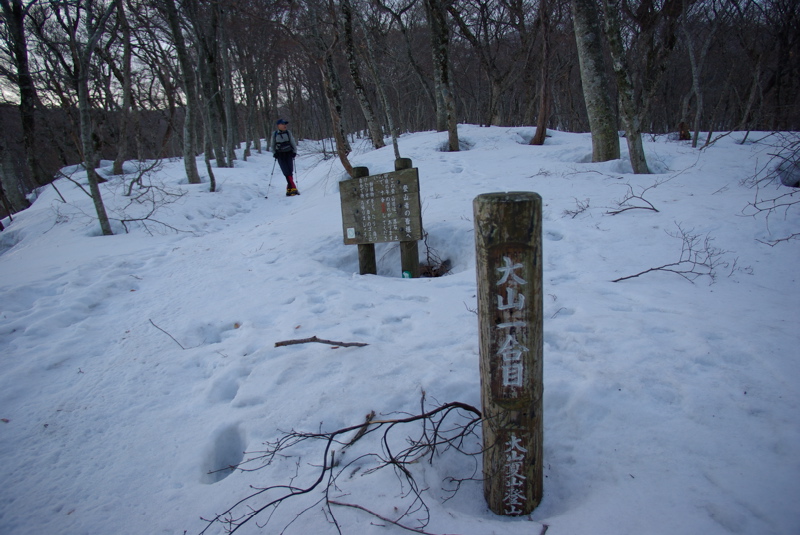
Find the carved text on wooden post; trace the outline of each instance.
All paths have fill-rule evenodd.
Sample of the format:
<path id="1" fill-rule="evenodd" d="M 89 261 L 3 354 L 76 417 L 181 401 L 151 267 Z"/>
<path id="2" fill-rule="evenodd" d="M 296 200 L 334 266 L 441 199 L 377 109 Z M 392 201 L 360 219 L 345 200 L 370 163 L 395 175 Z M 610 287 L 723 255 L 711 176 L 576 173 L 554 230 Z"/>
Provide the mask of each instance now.
<path id="1" fill-rule="evenodd" d="M 525 264 L 531 260 L 523 252 L 507 247 L 491 251 L 489 255 L 490 273 L 494 272 L 496 278 L 495 287 L 496 305 L 495 316 L 496 332 L 492 340 L 494 358 L 491 373 L 491 388 L 494 401 L 501 405 L 507 402 L 515 402 L 523 397 L 529 396 L 529 390 L 526 386 L 526 370 L 523 358 L 529 350 L 528 313 L 526 306 L 526 281 Z"/>

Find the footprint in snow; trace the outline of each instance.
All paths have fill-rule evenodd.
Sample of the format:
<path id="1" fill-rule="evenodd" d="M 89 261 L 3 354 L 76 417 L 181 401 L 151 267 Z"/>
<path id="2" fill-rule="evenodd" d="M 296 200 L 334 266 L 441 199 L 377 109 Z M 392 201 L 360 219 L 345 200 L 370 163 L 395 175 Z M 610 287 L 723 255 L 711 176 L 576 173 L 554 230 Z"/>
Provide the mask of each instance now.
<path id="1" fill-rule="evenodd" d="M 246 443 L 244 433 L 237 424 L 232 424 L 218 430 L 213 434 L 211 443 L 207 449 L 201 468 L 202 469 L 201 482 L 207 484 L 213 484 L 223 480 L 233 473 L 237 465 L 243 460 Z"/>

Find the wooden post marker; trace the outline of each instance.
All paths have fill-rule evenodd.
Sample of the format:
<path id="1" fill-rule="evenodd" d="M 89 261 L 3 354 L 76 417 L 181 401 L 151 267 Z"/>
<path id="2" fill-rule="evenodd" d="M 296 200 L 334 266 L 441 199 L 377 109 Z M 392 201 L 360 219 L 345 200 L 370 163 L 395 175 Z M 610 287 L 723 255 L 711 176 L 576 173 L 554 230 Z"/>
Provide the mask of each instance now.
<path id="1" fill-rule="evenodd" d="M 375 250 L 375 243 L 359 243 L 358 246 L 359 271 L 361 275 L 368 274 L 377 274 L 377 266 Z M 363 178 L 369 176 L 369 169 L 366 167 L 353 167 L 353 179 Z"/>
<path id="2" fill-rule="evenodd" d="M 418 243 L 417 239 L 412 240 L 400 240 L 401 264 L 402 273 L 404 277 L 408 274 L 409 278 L 419 278 L 420 269 Z M 395 160 L 395 171 L 401 171 L 405 169 L 412 169 L 412 160 L 408 158 L 399 158 Z"/>
<path id="3" fill-rule="evenodd" d="M 400 158 L 395 161 L 395 171 L 371 176 L 367 167 L 353 167 L 353 178 L 340 182 L 340 191 L 344 244 L 358 244 L 360 274 L 376 274 L 375 243 L 390 242 L 400 242 L 401 260 L 403 277 L 418 278 L 420 272 L 417 241 L 422 239 L 422 228 L 418 170 L 412 167 L 411 159 Z"/>
<path id="4" fill-rule="evenodd" d="M 473 201 L 477 272 L 482 412 L 484 494 L 490 509 L 498 515 L 527 515 L 541 502 L 543 485 L 542 450 L 543 444 L 542 396 L 543 388 L 542 365 L 543 341 L 541 196 L 531 192 L 479 194 Z"/>

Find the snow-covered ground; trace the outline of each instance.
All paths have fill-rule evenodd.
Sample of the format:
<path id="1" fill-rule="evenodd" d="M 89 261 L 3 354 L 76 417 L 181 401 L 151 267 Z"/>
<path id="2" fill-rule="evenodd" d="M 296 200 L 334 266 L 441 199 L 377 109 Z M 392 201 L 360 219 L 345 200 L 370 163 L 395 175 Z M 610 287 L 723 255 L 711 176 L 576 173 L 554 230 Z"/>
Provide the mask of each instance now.
<path id="1" fill-rule="evenodd" d="M 744 135 L 732 134 L 702 152 L 663 136 L 644 143 L 654 175 L 632 175 L 627 159 L 592 165 L 590 135 L 553 132 L 543 147 L 528 146 L 533 129 L 459 127 L 467 151 L 440 152 L 447 134 L 429 132 L 402 136 L 399 150 L 419 168 L 427 246 L 452 264 L 452 273 L 441 278 L 401 279 L 398 244 L 377 245 L 378 275 L 358 275 L 357 247 L 343 245 L 338 183 L 344 176 L 338 160 L 323 160 L 314 142 L 302 142 L 297 175 L 301 197 L 286 198 L 278 169 L 269 188 L 272 155 L 256 154 L 233 169 L 215 169 L 219 192 L 185 182 L 181 160 L 168 161 L 149 180 L 183 196 L 153 216 L 178 231 L 154 224 L 102 238 L 89 197 L 65 178 L 42 190 L 32 208 L 7 220 L 0 243 L 0 534 L 191 534 L 258 487 L 308 483 L 321 461 L 318 444 L 302 443 L 262 470 L 211 473 L 249 457 L 288 431 L 330 431 L 361 423 L 371 410 L 384 420 L 419 413 L 424 392 L 426 409 L 455 400 L 480 408 L 472 199 L 493 191 L 535 191 L 544 198 L 544 500 L 530 517 L 498 517 L 487 510 L 480 482 L 469 481 L 447 502 L 447 478 L 471 475 L 477 459 L 451 451 L 411 467 L 431 516 L 423 529 L 418 510 L 402 519 L 408 526 L 436 534 L 703 534 L 800 534 L 800 419 L 799 240 L 768 246 L 761 241 L 800 227 L 797 209 L 769 220 L 741 215 L 756 193 L 740 183 L 769 158 L 765 143 L 736 144 Z M 371 472 L 354 468 L 331 489 L 330 499 L 359 504 L 393 521 L 409 506 L 408 490 L 390 468 Z M 271 517 L 267 511 L 238 532 L 242 533 L 336 534 L 337 528 L 320 502 L 321 490 L 286 501 Z M 610 281 L 679 261 L 688 236 L 698 237 L 693 249 L 713 252 L 715 280 L 703 274 L 693 282 L 662 269 L 616 283 Z M 409 532 L 359 509 L 331 506 L 341 534 L 397 534 Z M 394 170 L 391 146 L 374 152 L 361 142 L 351 160 L 375 173 Z M 101 187 L 112 218 L 129 201 L 121 178 L 114 178 Z M 311 337 L 370 345 L 338 348 L 317 342 L 275 348 L 275 342 Z M 630 192 L 655 207 L 609 215 Z M 382 450 L 375 434 L 358 440 L 359 455 Z"/>

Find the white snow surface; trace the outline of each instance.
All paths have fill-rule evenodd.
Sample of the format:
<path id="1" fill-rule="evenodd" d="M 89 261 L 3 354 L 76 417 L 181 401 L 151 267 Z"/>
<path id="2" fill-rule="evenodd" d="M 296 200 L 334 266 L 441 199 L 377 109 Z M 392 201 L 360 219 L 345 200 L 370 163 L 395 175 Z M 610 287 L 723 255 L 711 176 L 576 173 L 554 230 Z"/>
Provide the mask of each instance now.
<path id="1" fill-rule="evenodd" d="M 0 524 L 1 534 L 161 534 L 224 533 L 224 526 L 205 523 L 259 487 L 307 484 L 318 476 L 321 444 L 305 442 L 260 470 L 208 473 L 249 458 L 288 431 L 329 431 L 360 424 L 371 410 L 383 419 L 402 418 L 428 408 L 454 401 L 481 407 L 472 200 L 482 192 L 535 191 L 543 197 L 544 347 L 544 500 L 529 517 L 497 516 L 487 509 L 480 481 L 465 481 L 451 500 L 447 478 L 473 476 L 478 459 L 450 450 L 411 466 L 429 513 L 414 507 L 403 523 L 425 533 L 472 535 L 507 534 L 800 534 L 800 347 L 798 275 L 800 240 L 769 246 L 763 242 L 800 226 L 797 210 L 767 220 L 742 214 L 756 192 L 741 183 L 769 158 L 766 134 L 730 135 L 701 151 L 663 136 L 645 139 L 651 175 L 632 175 L 624 144 L 622 160 L 592 164 L 590 135 L 551 131 L 544 146 L 527 145 L 535 129 L 459 125 L 465 151 L 441 152 L 447 133 L 425 132 L 401 136 L 400 150 L 419 170 L 427 246 L 452 264 L 452 273 L 438 278 L 402 279 L 398 243 L 377 245 L 378 275 L 359 275 L 357 248 L 343 244 L 338 182 L 346 177 L 337 159 L 323 159 L 319 144 L 303 140 L 297 162 L 300 197 L 285 198 L 283 178 L 269 153 L 255 154 L 230 169 L 214 169 L 219 191 L 187 183 L 181 159 L 170 160 L 145 180 L 184 195 L 152 216 L 167 225 L 114 225 L 115 236 L 101 237 L 82 171 L 40 190 L 32 208 L 3 221 L 0 244 Z M 360 509 L 338 506 L 324 511 L 322 486 L 246 523 L 237 533 L 342 534 L 398 534 L 410 532 Z M 371 472 L 355 464 L 331 490 L 331 499 L 358 504 L 391 520 L 412 505 L 408 490 L 391 467 Z M 681 229 L 717 251 L 715 273 L 692 281 L 661 269 L 616 283 L 611 280 L 679 261 L 682 249 Z M 392 146 L 377 150 L 358 140 L 351 160 L 375 174 L 394 170 Z M 133 175 L 104 182 L 102 192 L 112 219 L 132 200 L 122 194 Z M 609 216 L 629 190 L 659 210 L 634 209 Z M 318 342 L 276 347 L 276 342 L 310 337 L 369 345 L 341 348 Z M 359 455 L 381 451 L 380 436 L 372 433 L 357 441 Z"/>

